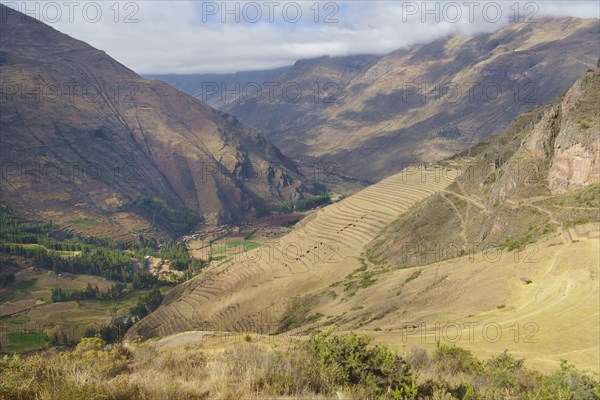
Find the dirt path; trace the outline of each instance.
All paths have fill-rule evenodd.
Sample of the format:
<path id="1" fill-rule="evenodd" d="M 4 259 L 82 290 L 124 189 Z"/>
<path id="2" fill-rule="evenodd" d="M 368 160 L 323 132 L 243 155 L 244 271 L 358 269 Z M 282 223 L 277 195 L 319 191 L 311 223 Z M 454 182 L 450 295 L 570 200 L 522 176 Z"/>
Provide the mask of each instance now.
<path id="1" fill-rule="evenodd" d="M 446 190 L 441 190 L 441 192 L 453 195 L 458 197 L 472 204 L 473 204 L 482 210 L 482 211 L 487 212 L 486 207 L 475 200 L 468 196 L 462 195 L 452 191 Z"/>
<path id="2" fill-rule="evenodd" d="M 465 219 L 469 218 L 468 217 L 468 209 L 467 212 L 467 218 L 463 218 L 463 217 L 458 209 L 454 203 L 443 194 L 441 194 L 441 197 L 452 207 L 459 218 L 461 223 L 461 230 L 460 235 L 464 242 L 464 243 L 468 243 L 468 241 L 466 235 L 466 224 Z"/>

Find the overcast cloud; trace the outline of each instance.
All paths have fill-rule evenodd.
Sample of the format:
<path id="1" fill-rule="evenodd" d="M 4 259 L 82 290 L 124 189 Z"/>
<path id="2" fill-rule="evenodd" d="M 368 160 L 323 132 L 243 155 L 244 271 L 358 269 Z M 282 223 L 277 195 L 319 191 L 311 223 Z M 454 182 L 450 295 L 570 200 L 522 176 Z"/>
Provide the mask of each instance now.
<path id="1" fill-rule="evenodd" d="M 302 58 L 372 53 L 382 54 L 418 43 L 426 42 L 453 33 L 469 34 L 496 30 L 518 17 L 518 23 L 535 23 L 535 19 L 545 16 L 599 17 L 600 9 L 597 1 L 478 2 L 470 1 L 443 2 L 355 1 L 240 1 L 78 1 L 68 0 L 28 2 L 2 0 L 3 4 L 29 14 L 63 32 L 105 51 L 120 62 L 139 73 L 220 73 L 273 68 L 291 64 Z"/>

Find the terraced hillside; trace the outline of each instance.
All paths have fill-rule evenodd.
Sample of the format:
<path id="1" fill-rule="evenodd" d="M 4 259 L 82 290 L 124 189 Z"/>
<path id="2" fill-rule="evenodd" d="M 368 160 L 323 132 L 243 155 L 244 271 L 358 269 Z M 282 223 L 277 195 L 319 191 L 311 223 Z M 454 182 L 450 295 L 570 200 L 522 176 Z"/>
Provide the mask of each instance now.
<path id="1" fill-rule="evenodd" d="M 433 348 L 439 342 L 464 346 L 483 358 L 506 350 L 519 357 L 525 357 L 529 365 L 545 371 L 557 368 L 561 358 L 598 373 L 600 340 L 599 278 L 600 274 L 600 201 L 598 136 L 600 121 L 597 105 L 600 82 L 600 67 L 583 75 L 567 92 L 548 105 L 535 108 L 516 119 L 507 130 L 428 170 L 410 169 L 370 187 L 345 200 L 321 210 L 274 246 L 244 253 L 245 258 L 221 264 L 187 284 L 175 289 L 161 308 L 134 327 L 129 336 L 163 336 L 187 330 L 286 333 L 280 337 L 301 336 L 312 329 L 333 324 L 340 332 L 361 331 L 404 353 L 413 347 Z"/>
<path id="2" fill-rule="evenodd" d="M 300 321 L 290 321 L 290 314 L 297 310 L 306 310 L 324 300 L 330 284 L 342 281 L 350 273 L 361 266 L 360 258 L 364 246 L 380 234 L 384 228 L 415 203 L 448 186 L 457 174 L 449 168 L 431 167 L 414 167 L 392 176 L 348 198 L 320 210 L 295 230 L 271 246 L 266 246 L 244 253 L 239 257 L 208 269 L 198 277 L 174 289 L 159 309 L 133 327 L 127 335 L 131 338 L 139 335 L 144 338 L 167 335 L 190 330 L 261 331 L 275 332 L 285 327 Z"/>

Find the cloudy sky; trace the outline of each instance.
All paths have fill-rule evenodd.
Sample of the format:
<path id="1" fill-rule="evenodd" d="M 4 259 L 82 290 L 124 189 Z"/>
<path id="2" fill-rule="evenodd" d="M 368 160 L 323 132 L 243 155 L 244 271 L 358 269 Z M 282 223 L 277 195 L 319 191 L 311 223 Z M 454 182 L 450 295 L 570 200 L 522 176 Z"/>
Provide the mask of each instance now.
<path id="1" fill-rule="evenodd" d="M 3 4 L 29 14 L 61 31 L 104 51 L 138 73 L 187 73 L 230 72 L 273 68 L 290 64 L 302 58 L 370 53 L 380 54 L 454 33 L 468 34 L 495 30 L 509 23 L 539 23 L 538 18 L 548 16 L 600 17 L 598 1 L 482 1 L 440 1 L 436 2 L 382 1 L 218 1 L 80 1 L 66 0 L 29 2 L 1 0 Z"/>

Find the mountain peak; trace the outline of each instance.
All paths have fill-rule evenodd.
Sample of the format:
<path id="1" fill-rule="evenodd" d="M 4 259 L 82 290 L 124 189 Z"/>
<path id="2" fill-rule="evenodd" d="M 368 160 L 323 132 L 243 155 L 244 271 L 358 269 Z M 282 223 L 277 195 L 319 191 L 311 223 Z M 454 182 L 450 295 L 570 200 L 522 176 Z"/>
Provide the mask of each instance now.
<path id="1" fill-rule="evenodd" d="M 118 236 L 137 229 L 146 229 L 153 225 L 171 234 L 180 233 L 194 213 L 210 223 L 222 223 L 263 213 L 272 205 L 309 196 L 312 187 L 296 169 L 289 169 L 290 162 L 270 143 L 248 127 L 162 82 L 143 79 L 101 51 L 61 33 L 42 23 L 2 6 L 3 17 L 8 22 L 2 24 L 0 46 L 2 57 L 3 105 L 0 155 L 6 167 L 1 187 L 3 200 L 18 210 L 39 218 L 49 218 L 69 229 L 79 229 L 72 221 L 97 218 L 102 223 L 94 230 Z"/>

